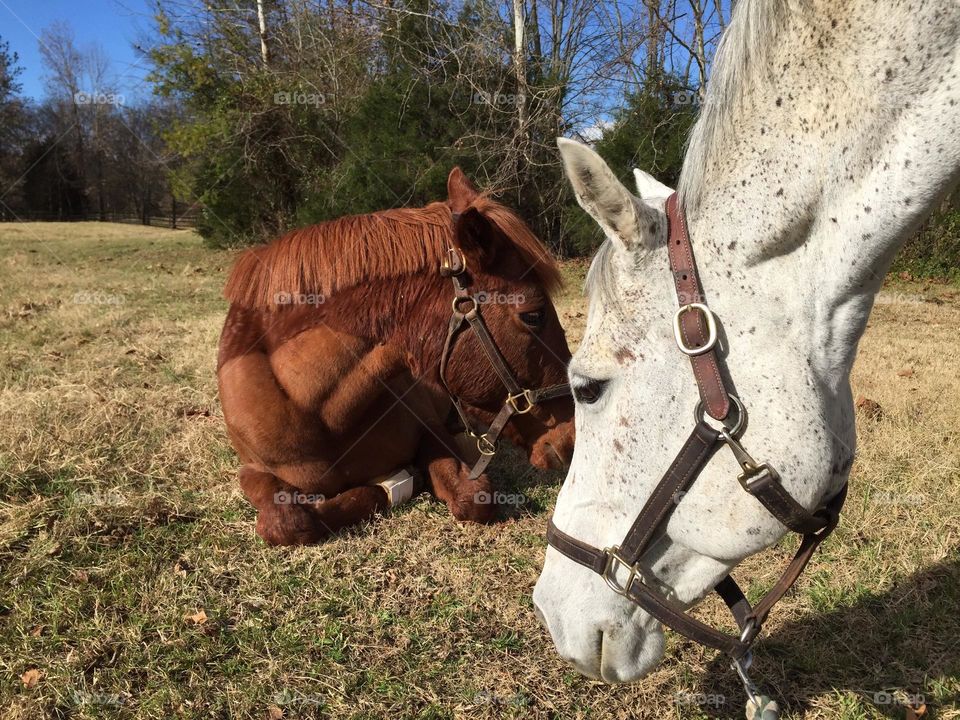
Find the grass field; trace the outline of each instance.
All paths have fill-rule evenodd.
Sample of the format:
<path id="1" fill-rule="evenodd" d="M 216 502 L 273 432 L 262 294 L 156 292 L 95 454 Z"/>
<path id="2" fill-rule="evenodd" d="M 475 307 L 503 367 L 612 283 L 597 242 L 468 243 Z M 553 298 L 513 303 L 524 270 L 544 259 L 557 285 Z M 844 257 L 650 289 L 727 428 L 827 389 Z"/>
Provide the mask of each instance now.
<path id="1" fill-rule="evenodd" d="M 718 655 L 672 636 L 664 664 L 643 682 L 615 688 L 587 681 L 562 663 L 534 617 L 530 597 L 544 554 L 544 528 L 562 476 L 523 470 L 500 458 L 492 473 L 503 489 L 524 495 L 525 502 L 494 527 L 460 526 L 440 504 L 423 497 L 390 516 L 320 547 L 269 549 L 253 533 L 254 514 L 235 485 L 236 460 L 227 442 L 216 395 L 214 355 L 225 306 L 219 294 L 232 254 L 204 249 L 192 233 L 91 223 L 0 225 L 0 719 L 54 718 L 742 718 L 742 690 Z M 960 294 L 951 286 L 898 283 L 885 289 L 874 312 L 854 373 L 854 391 L 878 403 L 883 412 L 858 416 L 860 449 L 841 526 L 769 623 L 756 656 L 757 677 L 787 704 L 787 718 L 906 718 L 905 702 L 924 699 L 929 717 L 960 718 L 960 388 Z M 795 543 L 792 539 L 740 569 L 753 595 L 772 582 Z M 586 311 L 578 290 L 584 264 L 564 268 L 571 280 L 560 311 L 576 342 Z M 707 603 L 700 615 L 726 624 L 721 608 Z"/>

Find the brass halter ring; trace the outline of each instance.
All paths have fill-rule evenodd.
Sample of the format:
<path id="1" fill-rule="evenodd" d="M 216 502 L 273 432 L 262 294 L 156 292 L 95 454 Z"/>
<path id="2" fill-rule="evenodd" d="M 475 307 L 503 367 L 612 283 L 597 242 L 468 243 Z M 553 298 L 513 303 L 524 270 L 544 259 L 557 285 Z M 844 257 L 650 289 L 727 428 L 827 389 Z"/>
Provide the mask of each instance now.
<path id="1" fill-rule="evenodd" d="M 488 439 L 486 435 L 475 435 L 477 444 L 478 451 L 483 455 L 488 456 L 493 456 L 496 452 L 497 448 L 497 444 Z"/>
<path id="2" fill-rule="evenodd" d="M 453 312 L 456 314 L 466 315 L 476 310 L 478 306 L 478 302 L 475 296 L 455 296 L 452 301 L 451 307 Z M 460 305 L 468 301 L 470 304 L 469 308 L 465 310 L 461 310 Z"/>

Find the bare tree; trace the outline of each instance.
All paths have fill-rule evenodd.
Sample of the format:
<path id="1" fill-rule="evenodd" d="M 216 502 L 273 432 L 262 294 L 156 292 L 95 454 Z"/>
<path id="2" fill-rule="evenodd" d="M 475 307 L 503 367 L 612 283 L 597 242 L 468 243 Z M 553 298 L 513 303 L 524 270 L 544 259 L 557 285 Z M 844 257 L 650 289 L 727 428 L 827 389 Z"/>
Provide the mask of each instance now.
<path id="1" fill-rule="evenodd" d="M 65 129 L 65 133 L 71 133 L 74 140 L 73 152 L 81 186 L 86 189 L 86 142 L 80 107 L 83 59 L 75 44 L 73 32 L 65 23 L 55 22 L 41 32 L 39 43 L 41 59 L 47 73 L 45 79 L 48 92 L 64 110 L 64 124 L 71 125 Z"/>
<path id="2" fill-rule="evenodd" d="M 257 0 L 257 13 L 259 29 L 259 35 L 262 61 L 265 67 L 269 64 L 269 54 L 267 42 L 267 26 L 265 9 L 263 0 Z"/>

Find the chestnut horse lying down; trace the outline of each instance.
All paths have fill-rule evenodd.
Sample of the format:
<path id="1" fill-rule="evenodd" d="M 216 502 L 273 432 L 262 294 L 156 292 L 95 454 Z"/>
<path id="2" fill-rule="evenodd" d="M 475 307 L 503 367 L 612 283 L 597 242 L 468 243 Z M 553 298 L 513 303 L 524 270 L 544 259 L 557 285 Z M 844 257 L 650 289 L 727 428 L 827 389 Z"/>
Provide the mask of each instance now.
<path id="1" fill-rule="evenodd" d="M 245 251 L 232 269 L 224 294 L 231 304 L 220 339 L 218 365 L 220 398 L 230 438 L 244 465 L 239 472 L 240 487 L 258 511 L 257 533 L 270 544 L 312 544 L 409 498 L 420 482 L 445 502 L 457 519 L 485 522 L 493 517 L 491 482 L 483 471 L 501 432 L 527 451 L 531 464 L 544 469 L 568 463 L 573 447 L 573 404 L 566 385 L 567 343 L 549 294 L 560 285 L 559 271 L 545 248 L 515 213 L 481 195 L 457 167 L 448 177 L 448 200 L 417 209 L 401 209 L 348 217 L 291 232 L 268 245 Z M 466 426 L 481 452 L 464 453 L 456 439 Z"/>

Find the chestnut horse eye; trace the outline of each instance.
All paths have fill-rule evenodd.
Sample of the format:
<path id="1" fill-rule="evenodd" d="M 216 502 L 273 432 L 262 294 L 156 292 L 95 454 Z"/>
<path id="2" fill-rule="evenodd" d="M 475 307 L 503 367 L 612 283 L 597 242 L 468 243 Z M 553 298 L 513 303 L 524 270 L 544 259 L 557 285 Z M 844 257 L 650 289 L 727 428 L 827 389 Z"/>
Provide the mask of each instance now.
<path id="1" fill-rule="evenodd" d="M 585 378 L 583 384 L 576 384 L 572 385 L 572 392 L 576 401 L 585 404 L 593 404 L 600 398 L 609 381 L 589 378 Z"/>
<path id="2" fill-rule="evenodd" d="M 542 326 L 545 318 L 545 314 L 543 310 L 538 310 L 534 311 L 522 312 L 518 315 L 523 323 L 532 328 L 536 329 Z"/>

